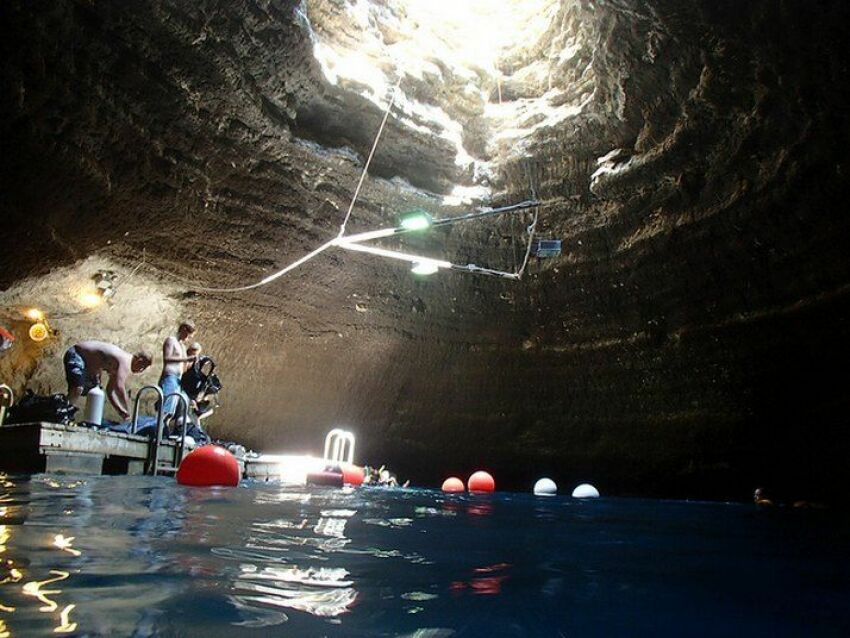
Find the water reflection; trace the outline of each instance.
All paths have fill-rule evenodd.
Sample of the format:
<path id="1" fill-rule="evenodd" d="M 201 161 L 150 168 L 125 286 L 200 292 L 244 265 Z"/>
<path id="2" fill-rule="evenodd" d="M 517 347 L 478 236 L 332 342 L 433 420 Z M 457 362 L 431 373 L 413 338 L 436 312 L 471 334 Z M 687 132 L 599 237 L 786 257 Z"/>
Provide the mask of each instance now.
<path id="1" fill-rule="evenodd" d="M 358 595 L 348 570 L 340 567 L 319 566 L 314 563 L 328 562 L 330 556 L 343 551 L 351 541 L 345 534 L 348 521 L 357 514 L 357 509 L 325 507 L 339 498 L 338 492 L 313 495 L 281 489 L 279 493 L 259 492 L 254 499 L 255 504 L 268 505 L 284 503 L 298 506 L 297 518 L 289 519 L 254 520 L 250 532 L 241 547 L 219 547 L 211 549 L 215 555 L 241 561 L 232 583 L 233 593 L 228 599 L 244 615 L 238 625 L 265 626 L 286 622 L 289 618 L 285 613 L 270 614 L 269 609 L 299 611 L 321 618 L 334 618 L 349 611 Z M 305 562 L 298 566 L 293 561 Z"/>
<path id="2" fill-rule="evenodd" d="M 78 550 L 73 548 L 72 545 L 75 537 L 66 537 L 61 534 L 55 535 L 53 544 L 62 551 L 66 551 L 73 556 L 80 556 L 81 552 Z"/>
<path id="3" fill-rule="evenodd" d="M 24 595 L 34 597 L 43 604 L 38 610 L 44 612 L 52 612 L 57 609 L 58 604 L 47 596 L 62 595 L 62 589 L 43 589 L 46 585 L 65 580 L 71 575 L 68 571 L 50 570 L 50 574 L 55 577 L 40 581 L 32 581 L 28 582 L 24 585 L 22 590 Z"/>
<path id="4" fill-rule="evenodd" d="M 54 629 L 54 633 L 71 633 L 75 631 L 77 627 L 77 623 L 70 621 L 70 612 L 77 606 L 73 604 L 68 604 L 60 613 L 60 624 Z"/>
<path id="5" fill-rule="evenodd" d="M 354 601 L 357 594 L 352 586 L 353 582 L 347 579 L 348 573 L 345 569 L 301 569 L 296 567 L 281 569 L 267 567 L 259 570 L 256 565 L 240 565 L 241 573 L 234 583 L 234 589 L 241 594 L 233 597 L 234 603 L 241 607 L 246 604 L 258 603 L 301 611 L 320 617 L 334 617 L 346 612 Z"/>
<path id="6" fill-rule="evenodd" d="M 499 595 L 502 590 L 502 585 L 509 577 L 508 572 L 512 566 L 505 563 L 498 564 L 475 568 L 472 571 L 473 576 L 466 580 L 460 580 L 452 581 L 449 585 L 449 589 L 454 595 L 459 595 L 466 591 L 468 591 L 475 595 Z"/>
<path id="7" fill-rule="evenodd" d="M 163 487 L 171 493 L 171 483 L 158 485 L 130 478 L 120 482 L 108 477 L 82 480 L 53 476 L 34 476 L 17 479 L 1 478 L 8 492 L 0 496 L 0 551 L 4 555 L 0 567 L 0 583 L 4 599 L 0 611 L 11 615 L 3 620 L 2 633 L 17 634 L 22 629 L 27 632 L 74 634 L 81 630 L 87 633 L 129 635 L 144 617 L 146 604 L 153 607 L 172 596 L 175 589 L 165 581 L 146 584 L 138 577 L 152 568 L 156 572 L 164 563 L 162 551 L 154 548 L 164 527 L 179 529 L 181 502 L 171 494 L 163 495 Z M 127 587 L 128 578 L 137 579 L 131 590 Z"/>

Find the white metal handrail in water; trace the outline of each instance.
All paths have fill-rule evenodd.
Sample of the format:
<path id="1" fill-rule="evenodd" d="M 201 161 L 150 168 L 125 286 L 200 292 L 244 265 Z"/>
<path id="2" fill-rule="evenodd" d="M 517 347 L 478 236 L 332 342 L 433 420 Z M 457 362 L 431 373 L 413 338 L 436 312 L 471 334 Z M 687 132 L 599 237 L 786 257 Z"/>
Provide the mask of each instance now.
<path id="1" fill-rule="evenodd" d="M 14 406 L 14 392 L 7 384 L 0 384 L 0 399 L 2 399 L 2 404 L 0 404 L 0 426 L 4 424 L 6 408 Z"/>
<path id="2" fill-rule="evenodd" d="M 334 428 L 326 436 L 323 456 L 325 461 L 331 463 L 342 463 L 345 455 L 345 463 L 353 464 L 355 441 L 353 433 L 339 428 Z"/>
<path id="3" fill-rule="evenodd" d="M 131 433 L 135 434 L 137 430 L 138 420 L 139 405 L 141 397 L 146 391 L 151 390 L 155 392 L 158 397 L 157 420 L 157 424 L 156 435 L 149 446 L 148 457 L 146 461 L 145 473 L 155 475 L 158 455 L 158 449 L 164 422 L 163 416 L 164 396 L 162 390 L 157 385 L 146 385 L 139 390 L 135 398 L 131 424 Z"/>

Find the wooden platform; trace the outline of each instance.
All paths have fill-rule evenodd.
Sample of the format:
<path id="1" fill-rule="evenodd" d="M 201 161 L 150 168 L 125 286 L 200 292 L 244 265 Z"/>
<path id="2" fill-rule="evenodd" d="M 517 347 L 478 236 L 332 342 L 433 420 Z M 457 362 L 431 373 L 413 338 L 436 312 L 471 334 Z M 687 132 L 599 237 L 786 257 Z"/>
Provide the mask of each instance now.
<path id="1" fill-rule="evenodd" d="M 142 474 L 149 454 L 150 439 L 142 436 L 93 429 L 72 424 L 68 425 L 43 422 L 6 425 L 0 427 L 0 470 L 11 473 L 59 472 L 81 474 Z M 164 442 L 159 445 L 158 460 L 163 464 L 174 464 L 177 445 L 171 442 Z"/>
<path id="2" fill-rule="evenodd" d="M 41 472 L 79 474 L 144 474 L 151 442 L 148 437 L 94 429 L 81 426 L 40 422 L 34 423 L 5 425 L 0 428 L 0 472 L 28 474 Z M 243 477 L 258 480 L 280 480 L 287 483 L 304 484 L 307 472 L 322 470 L 326 462 L 316 457 L 300 455 L 263 455 L 238 458 Z M 160 463 L 170 465 L 175 462 L 177 444 L 169 441 L 160 443 L 158 457 Z"/>

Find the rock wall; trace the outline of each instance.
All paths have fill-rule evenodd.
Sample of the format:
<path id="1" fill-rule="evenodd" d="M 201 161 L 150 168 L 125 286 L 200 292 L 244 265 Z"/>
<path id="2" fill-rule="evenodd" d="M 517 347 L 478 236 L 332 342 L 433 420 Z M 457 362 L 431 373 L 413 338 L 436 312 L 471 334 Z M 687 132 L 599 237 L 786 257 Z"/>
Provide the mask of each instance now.
<path id="1" fill-rule="evenodd" d="M 847 8 L 841 3 L 620 0 L 542 3 L 548 25 L 505 45 L 486 66 L 422 53 L 418 62 L 396 63 L 417 33 L 402 2 L 289 1 L 95 3 L 65 0 L 51 3 L 2 3 L 0 134 L 8 151 L 0 155 L 4 251 L 0 255 L 0 285 L 7 290 L 93 255 L 132 269 L 143 248 L 149 259 L 143 273 L 169 301 L 156 330 L 180 312 L 195 316 L 206 351 L 217 357 L 226 388 L 215 431 L 264 450 L 317 448 L 329 427 L 345 424 L 356 431 L 364 460 L 389 463 L 415 480 L 435 483 L 446 474 L 489 465 L 506 486 L 525 488 L 540 475 L 596 482 L 604 492 L 743 497 L 759 482 L 790 494 L 838 496 L 834 486 L 848 479 L 847 395 L 839 366 L 848 358 L 847 161 Z M 336 235 L 396 80 L 400 91 L 351 220 L 352 232 L 393 224 L 395 213 L 419 205 L 442 217 L 458 213 L 447 197 L 461 188 L 492 205 L 540 197 L 540 236 L 563 239 L 562 257 L 532 262 L 520 283 L 445 272 L 429 280 L 412 279 L 402 265 L 334 251 L 267 287 L 235 294 L 201 292 L 199 288 L 250 284 Z M 453 227 L 403 245 L 456 261 L 511 269 L 521 260 L 525 217 Z M 340 61 L 357 52 L 369 64 L 331 76 L 315 54 L 317 42 Z"/>

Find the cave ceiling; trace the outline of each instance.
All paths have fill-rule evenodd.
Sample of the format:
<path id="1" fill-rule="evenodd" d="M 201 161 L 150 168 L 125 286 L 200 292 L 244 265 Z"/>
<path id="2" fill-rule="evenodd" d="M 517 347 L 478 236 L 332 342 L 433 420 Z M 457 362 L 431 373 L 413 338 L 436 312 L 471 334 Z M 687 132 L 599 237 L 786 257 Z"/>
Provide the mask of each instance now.
<path id="1" fill-rule="evenodd" d="M 345 425 L 357 431 L 361 453 L 424 482 L 487 464 L 518 485 L 543 471 L 570 479 L 593 478 L 620 492 L 728 493 L 747 481 L 804 482 L 819 490 L 846 471 L 846 378 L 833 372 L 848 355 L 847 164 L 848 12 L 841 2 L 720 2 L 705 0 L 530 0 L 515 2 L 397 0 L 32 2 L 10 0 L 0 5 L 3 253 L 0 286 L 21 301 L 20 283 L 96 258 L 139 273 L 164 296 L 162 316 L 191 315 L 199 325 L 199 339 L 217 360 L 226 385 L 215 433 L 267 450 L 316 447 L 330 426 Z M 536 236 L 564 242 L 560 257 L 531 260 L 520 282 L 446 271 L 422 280 L 398 262 L 333 249 L 267 286 L 234 294 L 203 290 L 252 284 L 304 255 L 338 234 L 390 99 L 393 104 L 347 226 L 351 233 L 395 225 L 397 213 L 419 207 L 439 218 L 535 198 L 541 202 Z M 529 213 L 442 228 L 395 245 L 460 263 L 513 270 L 523 261 Z M 114 334 L 121 343 L 154 339 L 153 323 L 140 334 Z M 45 365 L 61 351 L 62 341 L 43 353 Z M 98 337 L 98 313 L 91 313 L 90 336 Z"/>

